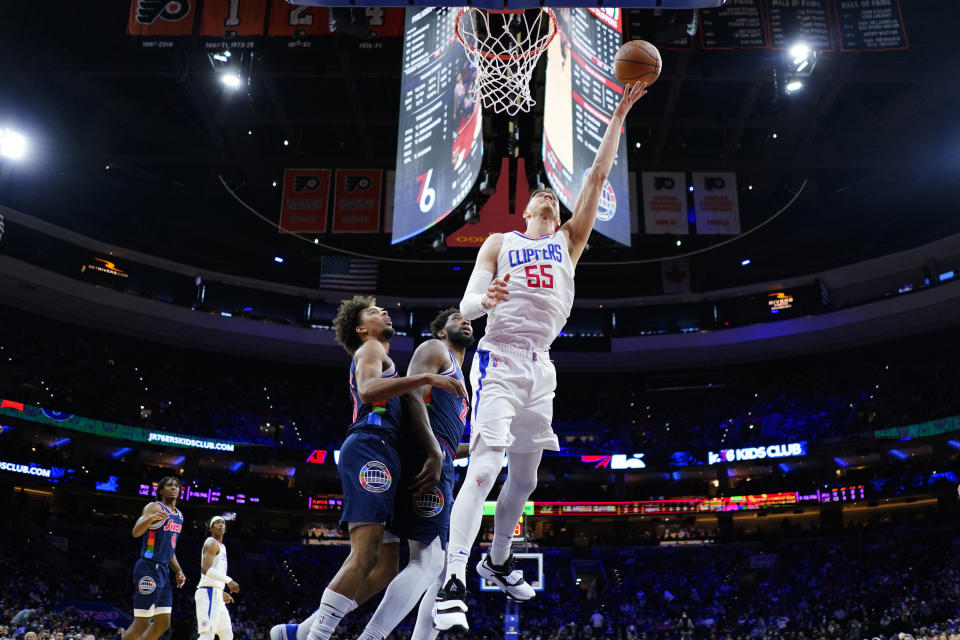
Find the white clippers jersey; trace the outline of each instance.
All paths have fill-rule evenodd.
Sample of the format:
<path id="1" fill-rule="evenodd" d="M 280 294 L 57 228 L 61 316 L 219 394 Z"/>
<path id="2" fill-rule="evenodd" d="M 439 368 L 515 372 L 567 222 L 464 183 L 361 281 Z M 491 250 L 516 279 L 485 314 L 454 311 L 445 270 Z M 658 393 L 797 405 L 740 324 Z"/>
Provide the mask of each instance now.
<path id="1" fill-rule="evenodd" d="M 508 288 L 510 300 L 499 303 L 488 313 L 485 338 L 494 343 L 532 351 L 547 351 L 567 321 L 574 297 L 574 269 L 568 248 L 566 235 L 559 231 L 551 235 L 538 238 L 530 238 L 516 231 L 503 235 L 503 242 L 497 258 L 497 277 L 510 273 Z"/>
<path id="2" fill-rule="evenodd" d="M 213 561 L 212 568 L 215 568 L 225 575 L 229 575 L 227 569 L 228 565 L 226 548 L 224 544 L 220 542 L 220 550 Z M 198 587 L 213 587 L 221 590 L 225 588 L 226 583 L 210 578 L 205 574 L 201 572 Z M 207 539 L 216 539 L 211 537 Z"/>

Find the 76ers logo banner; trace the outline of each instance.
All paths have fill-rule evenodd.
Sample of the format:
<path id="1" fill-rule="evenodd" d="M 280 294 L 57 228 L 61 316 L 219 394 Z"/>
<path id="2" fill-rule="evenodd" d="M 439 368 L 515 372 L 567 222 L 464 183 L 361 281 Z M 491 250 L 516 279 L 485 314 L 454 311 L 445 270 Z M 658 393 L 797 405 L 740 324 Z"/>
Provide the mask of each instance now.
<path id="1" fill-rule="evenodd" d="M 142 46 L 149 48 L 164 48 L 173 47 L 173 37 L 192 35 L 196 0 L 131 0 L 127 29 L 128 35 L 143 37 Z"/>

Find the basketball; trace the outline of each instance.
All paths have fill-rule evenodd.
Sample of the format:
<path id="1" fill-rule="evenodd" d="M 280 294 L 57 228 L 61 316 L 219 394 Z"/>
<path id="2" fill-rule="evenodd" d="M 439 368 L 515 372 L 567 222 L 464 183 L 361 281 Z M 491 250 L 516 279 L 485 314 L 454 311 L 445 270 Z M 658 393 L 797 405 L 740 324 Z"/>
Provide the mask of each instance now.
<path id="1" fill-rule="evenodd" d="M 618 51 L 614 60 L 614 73 L 621 84 L 628 85 L 638 82 L 646 82 L 648 86 L 652 85 L 659 76 L 662 64 L 661 57 L 656 47 L 647 41 L 639 40 L 634 40 L 624 44 Z"/>

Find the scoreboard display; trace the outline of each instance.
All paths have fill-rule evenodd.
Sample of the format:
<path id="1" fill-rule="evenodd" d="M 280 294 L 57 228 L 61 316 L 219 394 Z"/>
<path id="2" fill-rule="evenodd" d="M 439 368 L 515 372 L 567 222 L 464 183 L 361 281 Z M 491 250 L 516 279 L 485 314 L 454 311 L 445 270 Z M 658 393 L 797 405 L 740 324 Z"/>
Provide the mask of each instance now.
<path id="1" fill-rule="evenodd" d="M 623 10 L 619 8 L 584 8 L 566 9 L 556 8 L 558 31 L 547 51 L 547 71 L 544 111 L 542 158 L 547 179 L 567 208 L 572 209 L 612 114 L 624 91 L 613 77 L 612 62 L 623 40 L 622 19 Z M 625 133 L 622 127 L 617 156 L 601 197 L 594 230 L 625 245 L 630 245 L 630 214 Z"/>
<path id="2" fill-rule="evenodd" d="M 470 192 L 479 174 L 483 157 L 481 104 L 473 99 L 471 91 L 477 70 L 472 66 L 453 34 L 457 8 L 413 7 L 406 10 L 402 77 L 392 233 L 392 244 L 398 243 L 420 234 L 448 216 Z"/>

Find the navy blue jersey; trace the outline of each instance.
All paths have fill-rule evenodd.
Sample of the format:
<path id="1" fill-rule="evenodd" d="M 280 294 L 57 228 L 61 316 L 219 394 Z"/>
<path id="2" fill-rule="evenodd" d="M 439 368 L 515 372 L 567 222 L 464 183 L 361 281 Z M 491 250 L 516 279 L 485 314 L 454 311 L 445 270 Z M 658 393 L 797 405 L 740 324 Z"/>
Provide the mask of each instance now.
<path id="1" fill-rule="evenodd" d="M 182 529 L 183 521 L 183 514 L 176 508 L 172 510 L 160 501 L 157 502 L 168 517 L 164 520 L 154 524 L 142 537 L 140 557 L 164 564 L 169 563 L 175 551 L 178 537 Z"/>
<path id="2" fill-rule="evenodd" d="M 463 436 L 468 409 L 467 400 L 440 388 L 430 387 L 425 399 L 431 427 L 440 442 L 449 446 L 450 458 L 454 457 L 457 446 Z M 463 382 L 464 378 L 462 371 L 455 357 L 449 352 L 451 364 L 446 370 L 442 371 L 439 375 L 446 375 Z"/>
<path id="3" fill-rule="evenodd" d="M 349 381 L 349 386 L 354 408 L 353 415 L 353 423 L 348 430 L 348 434 L 360 429 L 370 429 L 383 433 L 391 439 L 397 441 L 399 437 L 399 426 L 401 422 L 402 406 L 401 397 L 396 397 L 391 399 L 370 404 L 363 403 L 360 399 L 355 380 L 355 363 L 351 361 Z M 391 359 L 389 369 L 382 374 L 382 378 L 393 378 L 400 377 Z"/>

